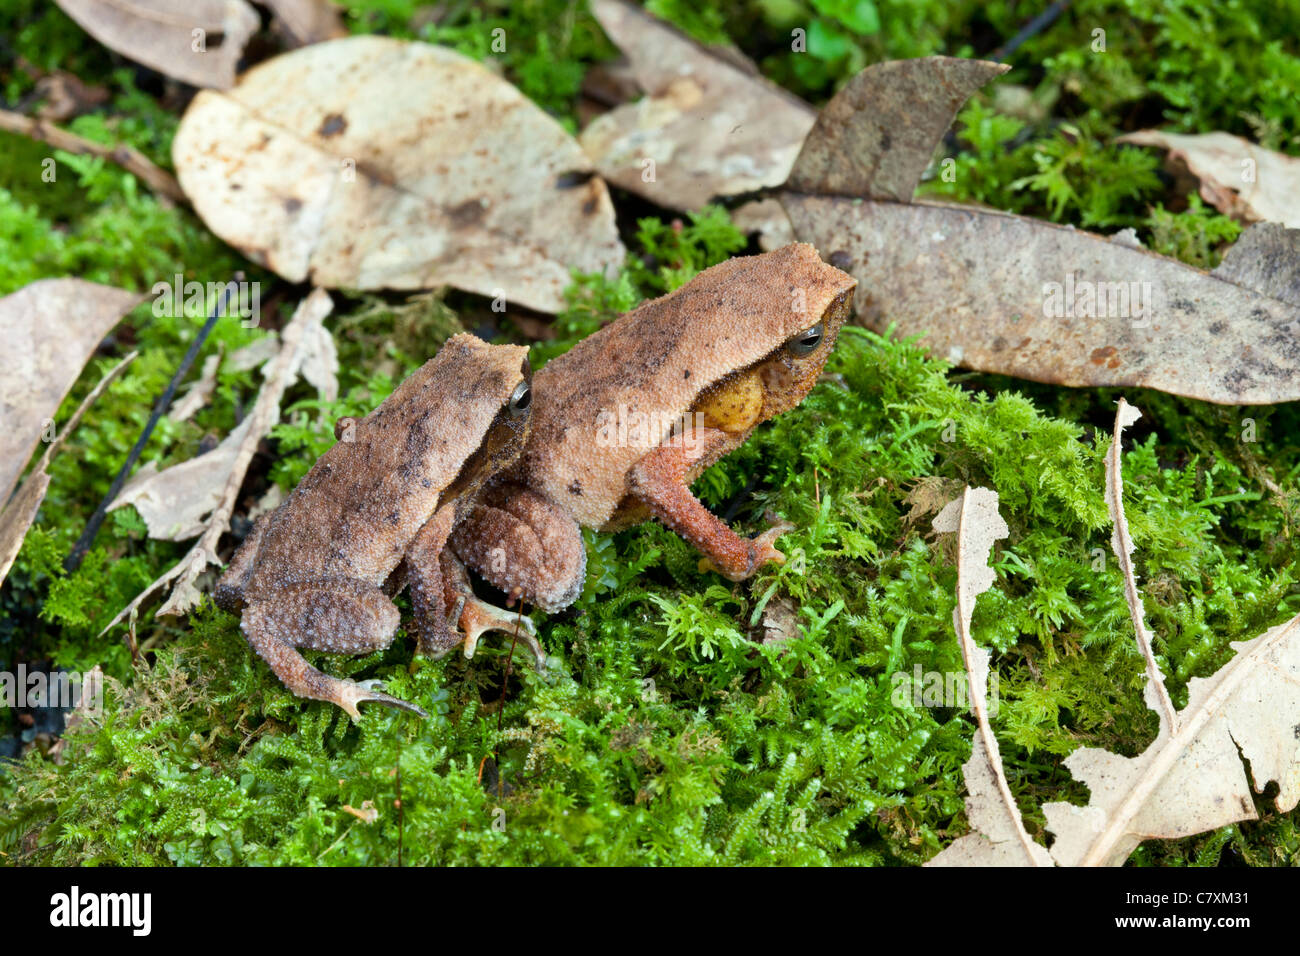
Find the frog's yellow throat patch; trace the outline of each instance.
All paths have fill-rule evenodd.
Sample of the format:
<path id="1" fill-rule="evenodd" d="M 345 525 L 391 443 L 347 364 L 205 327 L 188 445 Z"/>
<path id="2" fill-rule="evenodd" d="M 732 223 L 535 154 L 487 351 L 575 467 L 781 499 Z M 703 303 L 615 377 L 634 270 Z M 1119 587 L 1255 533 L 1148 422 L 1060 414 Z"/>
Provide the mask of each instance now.
<path id="1" fill-rule="evenodd" d="M 693 410 L 701 419 L 704 426 L 718 429 L 729 434 L 741 434 L 761 422 L 764 405 L 764 392 L 761 374 L 757 368 L 750 368 L 729 377 L 706 391 L 697 401 Z"/>

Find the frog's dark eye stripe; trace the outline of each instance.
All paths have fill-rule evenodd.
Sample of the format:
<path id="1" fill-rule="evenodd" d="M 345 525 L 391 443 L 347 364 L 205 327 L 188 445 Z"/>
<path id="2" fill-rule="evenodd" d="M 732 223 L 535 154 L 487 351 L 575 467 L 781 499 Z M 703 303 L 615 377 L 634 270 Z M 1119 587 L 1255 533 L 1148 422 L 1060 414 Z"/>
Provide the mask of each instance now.
<path id="1" fill-rule="evenodd" d="M 531 388 L 528 382 L 521 382 L 516 388 L 510 397 L 509 407 L 511 414 L 517 417 L 527 411 L 531 402 Z"/>
<path id="2" fill-rule="evenodd" d="M 797 356 L 805 356 L 817 349 L 824 339 L 824 328 L 822 322 L 800 332 L 787 341 L 787 347 L 791 353 Z"/>

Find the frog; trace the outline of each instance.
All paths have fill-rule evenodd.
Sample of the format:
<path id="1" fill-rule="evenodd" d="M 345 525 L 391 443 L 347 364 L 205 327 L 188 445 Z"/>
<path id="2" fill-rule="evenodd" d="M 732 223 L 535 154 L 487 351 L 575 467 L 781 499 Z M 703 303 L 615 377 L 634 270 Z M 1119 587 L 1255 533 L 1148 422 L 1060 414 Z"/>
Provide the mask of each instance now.
<path id="1" fill-rule="evenodd" d="M 419 654 L 436 659 L 462 644 L 471 658 L 482 634 L 494 630 L 510 632 L 542 656 L 531 621 L 476 598 L 464 569 L 446 545 L 453 527 L 488 479 L 518 458 L 528 434 L 532 411 L 532 372 L 524 345 L 490 345 L 472 334 L 456 334 L 366 416 L 340 418 L 334 425 L 336 440 L 277 508 L 258 518 L 214 588 L 214 603 L 238 617 L 248 643 L 295 696 L 334 703 L 357 722 L 361 703 L 376 703 L 427 717 L 421 707 L 387 693 L 378 681 L 356 682 L 327 675 L 306 662 L 300 648 L 359 656 L 389 647 L 401 620 L 393 598 L 403 587 L 409 591 Z"/>
<path id="2" fill-rule="evenodd" d="M 855 278 L 823 261 L 811 244 L 793 243 L 760 255 L 733 258 L 707 269 L 678 289 L 626 313 L 546 364 L 536 375 L 532 429 L 519 460 L 492 479 L 451 533 L 454 554 L 513 600 L 522 600 L 551 614 L 571 605 L 581 593 L 587 563 L 582 528 L 611 533 L 653 519 L 679 534 L 701 553 L 700 567 L 738 583 L 765 565 L 786 560 L 775 541 L 794 526 L 779 520 L 753 539 L 741 537 L 692 495 L 690 484 L 712 465 L 744 443 L 759 425 L 800 404 L 819 378 L 843 324 L 851 314 Z"/>

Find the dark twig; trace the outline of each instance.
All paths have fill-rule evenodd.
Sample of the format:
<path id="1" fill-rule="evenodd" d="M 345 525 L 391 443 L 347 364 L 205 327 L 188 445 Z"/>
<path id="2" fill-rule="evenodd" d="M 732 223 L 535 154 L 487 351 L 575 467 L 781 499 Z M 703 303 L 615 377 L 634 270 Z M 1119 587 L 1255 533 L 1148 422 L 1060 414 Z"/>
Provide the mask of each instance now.
<path id="1" fill-rule="evenodd" d="M 165 390 L 156 402 L 150 417 L 106 494 L 92 515 L 81 535 L 64 561 L 64 568 L 69 573 L 75 572 L 84 559 L 106 516 L 108 507 L 120 492 L 161 417 L 169 407 L 181 382 L 185 377 L 215 324 L 225 313 L 227 303 L 237 282 L 243 280 L 243 272 L 237 272 L 233 280 L 226 285 L 214 309 L 185 355 L 180 365 Z"/>
<path id="2" fill-rule="evenodd" d="M 1056 0 L 1047 9 L 1032 19 L 1015 35 L 1006 43 L 991 53 L 987 58 L 995 62 L 1002 62 L 1013 54 L 1022 45 L 1052 24 L 1070 5 L 1073 0 Z"/>

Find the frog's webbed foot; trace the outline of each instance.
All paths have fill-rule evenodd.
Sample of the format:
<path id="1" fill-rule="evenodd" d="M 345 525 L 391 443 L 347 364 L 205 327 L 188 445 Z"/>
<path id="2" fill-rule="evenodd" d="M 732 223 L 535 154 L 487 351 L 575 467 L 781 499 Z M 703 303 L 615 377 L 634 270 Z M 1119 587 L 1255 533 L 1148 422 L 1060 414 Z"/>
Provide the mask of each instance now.
<path id="1" fill-rule="evenodd" d="M 476 650 L 478 641 L 485 632 L 500 631 L 512 635 L 532 651 L 539 670 L 544 670 L 546 665 L 546 655 L 537 637 L 535 626 L 532 621 L 521 613 L 498 608 L 471 595 L 466 601 L 459 618 L 460 629 L 465 633 L 464 650 L 466 658 L 472 658 Z"/>

